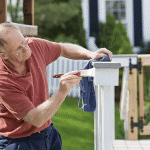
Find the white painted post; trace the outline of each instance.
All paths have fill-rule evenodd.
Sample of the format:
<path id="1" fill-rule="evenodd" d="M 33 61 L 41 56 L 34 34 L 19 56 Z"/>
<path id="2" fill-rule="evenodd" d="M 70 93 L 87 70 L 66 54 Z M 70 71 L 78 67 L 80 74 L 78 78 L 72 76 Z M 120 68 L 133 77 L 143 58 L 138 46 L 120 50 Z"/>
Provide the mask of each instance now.
<path id="1" fill-rule="evenodd" d="M 114 126 L 115 120 L 114 103 L 114 86 L 118 86 L 119 74 L 119 68 L 121 68 L 121 64 L 116 62 L 93 62 L 92 64 L 95 68 L 94 83 L 95 87 L 96 99 L 97 107 L 95 112 L 94 113 L 94 150 L 111 150 L 112 144 L 115 139 L 115 124 Z"/>

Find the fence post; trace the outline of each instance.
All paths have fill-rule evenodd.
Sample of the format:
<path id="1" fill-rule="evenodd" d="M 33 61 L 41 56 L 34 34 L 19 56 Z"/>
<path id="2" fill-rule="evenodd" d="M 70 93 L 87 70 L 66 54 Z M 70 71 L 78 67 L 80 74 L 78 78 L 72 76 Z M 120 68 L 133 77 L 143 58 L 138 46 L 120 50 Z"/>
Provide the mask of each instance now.
<path id="1" fill-rule="evenodd" d="M 119 76 L 119 68 L 121 68 L 121 64 L 116 62 L 93 62 L 92 64 L 95 69 L 94 81 L 97 107 L 95 112 L 94 113 L 94 150 L 111 150 L 112 144 L 115 139 L 115 124 L 114 126 L 115 120 L 115 115 L 114 106 L 115 108 L 114 102 L 115 104 L 114 97 L 114 86 L 118 86 Z"/>

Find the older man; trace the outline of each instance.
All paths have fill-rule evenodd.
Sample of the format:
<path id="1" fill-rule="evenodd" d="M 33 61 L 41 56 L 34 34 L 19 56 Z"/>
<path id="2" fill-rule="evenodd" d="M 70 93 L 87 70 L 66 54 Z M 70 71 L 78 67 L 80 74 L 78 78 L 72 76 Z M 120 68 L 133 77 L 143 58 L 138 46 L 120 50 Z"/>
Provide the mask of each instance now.
<path id="1" fill-rule="evenodd" d="M 108 53 L 112 60 L 112 53 L 106 49 L 101 49 L 96 52 L 91 52 L 77 45 L 61 43 L 61 44 L 53 42 L 38 38 L 25 38 L 17 27 L 10 23 L 2 23 L 0 26 L 0 149 L 11 150 L 62 150 L 62 144 L 61 137 L 60 135 L 54 126 L 51 119 L 61 105 L 65 99 L 71 88 L 73 86 L 79 83 L 82 77 L 76 75 L 77 71 L 72 72 L 66 74 L 61 77 L 59 90 L 53 95 L 49 98 L 48 87 L 46 70 L 46 66 L 54 61 L 61 56 L 72 59 L 97 59 L 100 57 L 105 57 Z"/>

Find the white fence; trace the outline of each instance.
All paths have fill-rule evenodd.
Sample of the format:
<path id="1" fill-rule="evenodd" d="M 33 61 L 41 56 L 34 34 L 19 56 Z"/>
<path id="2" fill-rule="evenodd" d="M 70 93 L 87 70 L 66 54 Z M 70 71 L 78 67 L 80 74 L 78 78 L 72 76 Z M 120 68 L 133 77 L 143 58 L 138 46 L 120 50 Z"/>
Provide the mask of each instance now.
<path id="1" fill-rule="evenodd" d="M 53 75 L 57 74 L 66 73 L 71 71 L 80 70 L 84 67 L 88 60 L 76 60 L 68 59 L 63 57 L 59 57 L 56 61 L 47 66 L 47 73 L 49 89 L 49 94 L 51 95 L 57 92 L 59 88 L 59 78 L 53 78 Z M 129 58 L 131 58 L 132 62 L 132 64 L 136 64 L 137 62 L 137 55 L 133 54 L 129 54 L 131 55 L 113 55 L 112 61 L 118 62 L 122 64 L 120 65 L 123 67 L 128 67 L 129 65 Z M 77 85 L 72 87 L 70 93 L 69 92 L 68 96 L 75 97 L 79 98 L 80 96 L 80 87 L 78 83 Z"/>
<path id="2" fill-rule="evenodd" d="M 58 74 L 62 74 L 72 71 L 78 70 L 78 71 L 82 69 L 83 69 L 84 66 L 88 60 L 76 60 L 68 59 L 63 57 L 59 57 L 58 60 L 57 60 L 51 64 L 47 66 L 47 73 L 49 89 L 49 93 L 50 95 L 56 93 L 58 91 L 59 87 L 59 80 L 61 79 L 57 78 L 53 78 L 53 75 Z M 72 87 L 70 93 L 69 92 L 68 96 L 75 97 L 79 98 L 80 96 L 80 87 L 78 83 L 77 85 Z"/>

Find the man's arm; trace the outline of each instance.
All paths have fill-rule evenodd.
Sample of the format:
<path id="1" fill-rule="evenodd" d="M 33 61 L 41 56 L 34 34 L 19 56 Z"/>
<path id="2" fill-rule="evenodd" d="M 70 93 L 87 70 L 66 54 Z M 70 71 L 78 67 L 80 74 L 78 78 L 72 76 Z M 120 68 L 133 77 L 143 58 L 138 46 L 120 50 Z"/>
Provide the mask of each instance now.
<path id="1" fill-rule="evenodd" d="M 60 56 L 66 57 L 66 58 L 78 60 L 81 59 L 87 60 L 85 59 L 97 59 L 101 57 L 106 57 L 107 55 L 105 54 L 109 54 L 110 59 L 112 60 L 112 52 L 106 49 L 107 48 L 102 48 L 95 52 L 92 52 L 80 46 L 75 44 L 65 43 L 60 43 L 61 47 L 61 52 Z"/>
<path id="2" fill-rule="evenodd" d="M 23 117 L 23 120 L 37 127 L 40 127 L 47 121 L 51 118 L 53 117 L 53 116 L 61 105 L 65 99 L 71 88 L 73 86 L 79 83 L 81 79 L 82 78 L 76 75 L 77 71 L 73 71 L 75 72 L 68 73 L 62 76 L 61 75 L 60 83 L 60 87 L 58 91 L 50 98 L 35 108 L 28 112 L 26 116 Z"/>

